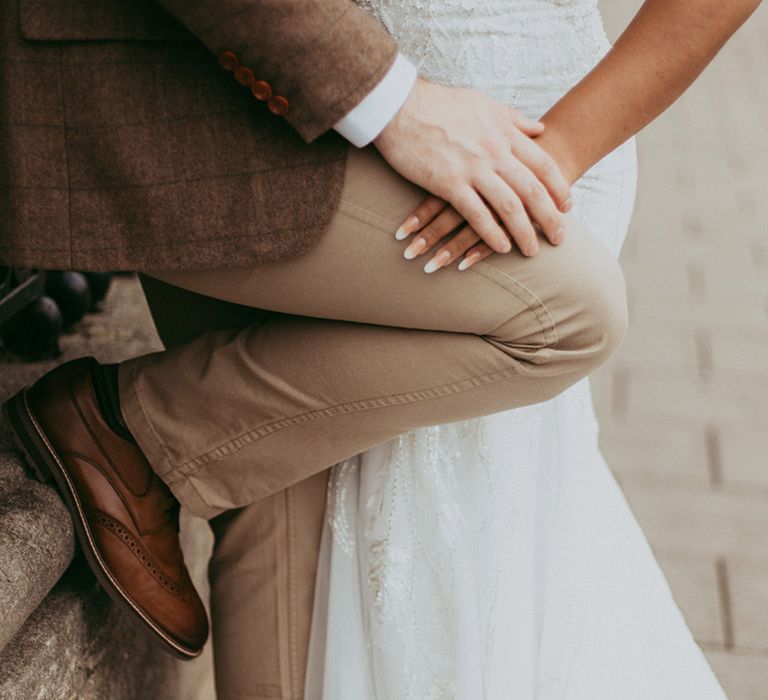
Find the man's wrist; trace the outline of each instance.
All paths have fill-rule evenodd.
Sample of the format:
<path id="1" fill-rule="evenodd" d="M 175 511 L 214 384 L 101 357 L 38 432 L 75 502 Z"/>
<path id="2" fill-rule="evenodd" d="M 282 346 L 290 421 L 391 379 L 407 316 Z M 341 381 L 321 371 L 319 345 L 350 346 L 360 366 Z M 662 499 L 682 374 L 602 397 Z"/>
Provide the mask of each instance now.
<path id="1" fill-rule="evenodd" d="M 369 94 L 350 112 L 332 127 L 354 145 L 360 148 L 366 146 L 380 134 L 406 101 L 414 86 L 418 75 L 416 68 L 403 54 L 399 53 L 385 76 Z"/>

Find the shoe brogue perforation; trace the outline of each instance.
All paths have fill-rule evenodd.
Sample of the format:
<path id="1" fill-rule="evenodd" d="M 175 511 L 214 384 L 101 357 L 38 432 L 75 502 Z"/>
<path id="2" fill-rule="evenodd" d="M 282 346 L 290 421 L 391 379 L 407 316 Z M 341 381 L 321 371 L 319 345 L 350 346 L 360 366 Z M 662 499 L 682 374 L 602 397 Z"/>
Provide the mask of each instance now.
<path id="1" fill-rule="evenodd" d="M 183 597 L 182 589 L 166 574 L 162 571 L 130 531 L 115 519 L 103 512 L 93 508 L 88 509 L 95 522 L 107 528 L 122 540 L 150 573 L 157 582 L 174 595 Z"/>

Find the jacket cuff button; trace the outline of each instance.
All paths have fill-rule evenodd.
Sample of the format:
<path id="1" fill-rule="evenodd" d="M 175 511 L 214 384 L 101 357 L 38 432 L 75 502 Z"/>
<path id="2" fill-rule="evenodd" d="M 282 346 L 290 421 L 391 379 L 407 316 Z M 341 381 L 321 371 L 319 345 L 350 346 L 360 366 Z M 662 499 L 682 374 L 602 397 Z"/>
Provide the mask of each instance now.
<path id="1" fill-rule="evenodd" d="M 263 101 L 271 99 L 272 93 L 272 89 L 268 82 L 261 80 L 256 80 L 250 85 L 252 94 L 256 98 Z"/>
<path id="2" fill-rule="evenodd" d="M 240 84 L 249 86 L 252 85 L 255 80 L 255 77 L 252 70 L 247 67 L 241 66 L 235 70 L 234 74 L 235 78 Z"/>
<path id="3" fill-rule="evenodd" d="M 269 101 L 267 105 L 270 111 L 277 115 L 284 115 L 288 110 L 288 100 L 282 96 L 277 95 L 272 97 Z"/>
<path id="4" fill-rule="evenodd" d="M 238 69 L 240 65 L 239 60 L 234 51 L 226 50 L 219 53 L 218 59 L 221 66 L 228 71 L 234 71 Z"/>

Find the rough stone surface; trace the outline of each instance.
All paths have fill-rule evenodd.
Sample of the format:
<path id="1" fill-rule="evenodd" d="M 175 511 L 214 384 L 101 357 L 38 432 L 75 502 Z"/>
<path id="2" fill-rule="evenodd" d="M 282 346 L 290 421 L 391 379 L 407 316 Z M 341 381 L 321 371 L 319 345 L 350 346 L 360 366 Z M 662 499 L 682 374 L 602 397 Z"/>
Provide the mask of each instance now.
<path id="1" fill-rule="evenodd" d="M 19 461 L 6 453 L 0 453 L 0 562 L 0 650 L 4 647 L 47 594 L 69 565 L 74 549 L 73 531 L 67 511 L 59 497 L 52 488 L 32 481 L 24 475 Z"/>
<path id="2" fill-rule="evenodd" d="M 160 653 L 127 618 L 127 613 L 113 605 L 79 557 L 44 602 L 30 617 L 18 635 L 0 656 L 0 697 L 9 700 L 68 700 L 73 697 L 82 700 L 175 697 L 170 691 L 174 681 L 172 656 Z"/>
<path id="3" fill-rule="evenodd" d="M 182 662 L 161 651 L 155 642 L 149 640 L 126 611 L 112 602 L 97 583 L 81 556 L 77 556 L 61 580 L 33 612 L 17 634 L 0 654 L 0 697 L 4 700 L 57 699 L 98 700 L 134 700 L 138 698 L 170 698 L 181 700 L 213 700 L 210 643 L 202 656 L 191 662 Z M 198 589 L 207 600 L 207 586 L 203 575 L 208 557 L 210 537 L 206 523 L 186 517 L 183 528 L 185 554 Z"/>

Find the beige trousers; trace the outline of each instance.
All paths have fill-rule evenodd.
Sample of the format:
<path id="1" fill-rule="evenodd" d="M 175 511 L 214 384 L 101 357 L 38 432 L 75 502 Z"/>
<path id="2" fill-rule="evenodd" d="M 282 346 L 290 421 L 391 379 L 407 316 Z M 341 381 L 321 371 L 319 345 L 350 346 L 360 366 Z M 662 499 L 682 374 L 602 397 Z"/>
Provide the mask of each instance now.
<path id="1" fill-rule="evenodd" d="M 127 422 L 154 468 L 186 507 L 205 518 L 255 502 L 336 463 L 416 427 L 457 421 L 548 400 L 593 370 L 617 348 L 627 329 L 626 295 L 622 273 L 611 253 L 570 218 L 564 243 L 556 247 L 543 242 L 539 255 L 529 259 L 516 252 L 494 256 L 460 273 L 455 265 L 427 276 L 420 263 L 405 260 L 394 230 L 426 193 L 393 171 L 373 146 L 350 150 L 340 205 L 319 245 L 299 258 L 249 268 L 152 273 L 158 279 L 211 297 L 274 312 L 263 322 L 208 333 L 191 342 L 122 363 L 119 372 L 121 401 Z"/>

